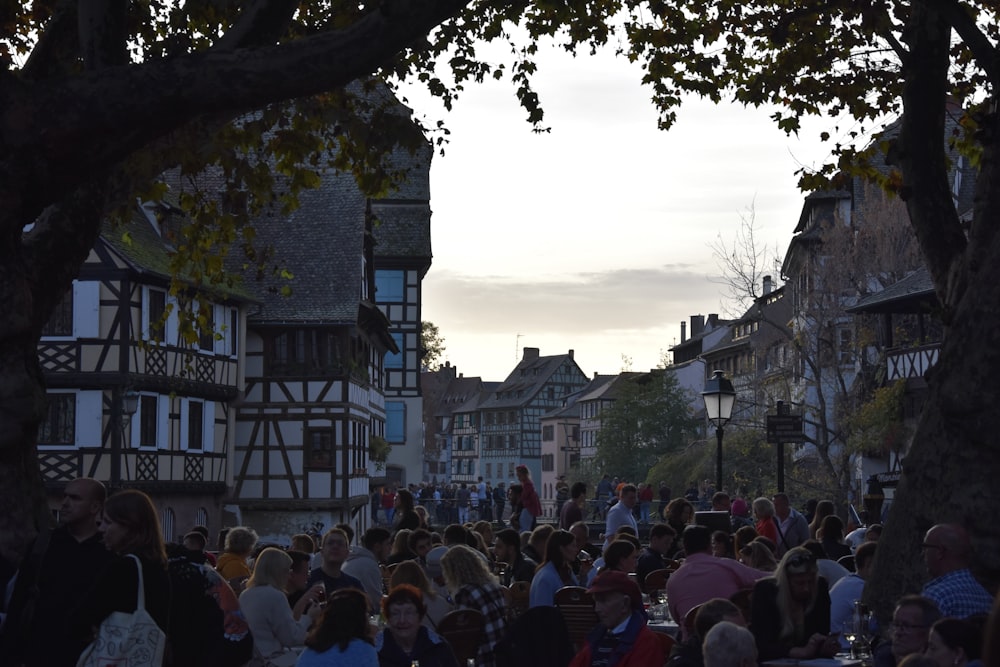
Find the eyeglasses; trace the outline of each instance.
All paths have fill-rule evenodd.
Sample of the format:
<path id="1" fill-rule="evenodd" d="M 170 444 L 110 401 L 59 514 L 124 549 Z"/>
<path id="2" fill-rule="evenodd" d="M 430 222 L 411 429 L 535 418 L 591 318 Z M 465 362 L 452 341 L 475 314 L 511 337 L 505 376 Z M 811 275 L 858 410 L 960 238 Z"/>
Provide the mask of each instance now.
<path id="1" fill-rule="evenodd" d="M 419 614 L 417 610 L 413 609 L 395 609 L 390 611 L 388 620 L 395 621 L 418 618 Z"/>
<path id="2" fill-rule="evenodd" d="M 903 634 L 925 629 L 929 628 L 931 626 L 925 625 L 918 625 L 906 623 L 895 623 L 895 622 L 890 625 L 890 630 L 894 633 Z"/>
<path id="3" fill-rule="evenodd" d="M 805 565 L 810 565 L 815 563 L 815 557 L 811 554 L 797 554 L 789 559 L 787 562 L 787 566 L 794 567 L 801 567 Z"/>

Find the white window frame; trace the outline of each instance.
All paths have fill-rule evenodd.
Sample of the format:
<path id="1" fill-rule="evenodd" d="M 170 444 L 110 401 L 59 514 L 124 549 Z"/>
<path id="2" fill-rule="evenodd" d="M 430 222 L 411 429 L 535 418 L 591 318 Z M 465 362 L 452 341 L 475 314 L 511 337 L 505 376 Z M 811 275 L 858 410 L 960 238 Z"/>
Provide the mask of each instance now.
<path id="1" fill-rule="evenodd" d="M 99 281 L 86 281 L 74 280 L 72 288 L 73 298 L 73 322 L 72 337 L 77 339 L 82 338 L 96 338 L 100 336 L 100 289 L 101 285 Z"/>
<path id="2" fill-rule="evenodd" d="M 180 450 L 189 452 L 187 437 L 190 414 L 190 406 L 192 402 L 202 403 L 202 448 L 189 451 L 208 453 L 214 452 L 215 402 L 197 398 L 183 398 L 181 407 L 180 424 Z"/>
<path id="3" fill-rule="evenodd" d="M 169 424 L 170 396 L 149 392 L 141 392 L 139 396 L 156 396 L 157 400 L 156 442 L 155 447 L 140 444 L 142 401 L 139 401 L 136 413 L 132 416 L 129 429 L 130 433 L 129 447 L 150 451 L 154 449 L 170 449 Z"/>

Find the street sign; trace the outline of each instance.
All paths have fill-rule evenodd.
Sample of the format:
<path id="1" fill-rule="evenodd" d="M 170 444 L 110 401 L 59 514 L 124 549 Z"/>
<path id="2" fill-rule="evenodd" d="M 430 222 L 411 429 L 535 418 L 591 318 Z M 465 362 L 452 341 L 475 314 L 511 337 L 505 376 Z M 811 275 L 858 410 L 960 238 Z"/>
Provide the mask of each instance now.
<path id="1" fill-rule="evenodd" d="M 805 438 L 803 431 L 803 419 L 801 415 L 767 415 L 766 420 L 766 441 L 773 444 L 780 443 L 799 443 L 804 442 Z"/>

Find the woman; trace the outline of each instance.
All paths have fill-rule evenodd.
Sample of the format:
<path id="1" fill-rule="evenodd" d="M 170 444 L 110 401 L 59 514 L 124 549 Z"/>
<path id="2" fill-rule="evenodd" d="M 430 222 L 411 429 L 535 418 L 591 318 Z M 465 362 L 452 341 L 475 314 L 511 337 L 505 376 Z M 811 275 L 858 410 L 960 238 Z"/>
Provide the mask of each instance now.
<path id="1" fill-rule="evenodd" d="M 330 597 L 326 609 L 321 618 L 305 639 L 306 648 L 295 664 L 299 667 L 379 667 L 379 658 L 370 638 L 371 627 L 368 618 L 368 597 L 358 589 L 348 588 L 335 591 Z"/>
<path id="2" fill-rule="evenodd" d="M 820 543 L 829 559 L 835 561 L 844 556 L 848 556 L 852 554 L 850 547 L 843 543 L 843 523 L 841 519 L 833 513 L 823 518 L 818 534 Z"/>
<path id="3" fill-rule="evenodd" d="M 711 540 L 712 555 L 720 558 L 735 558 L 733 549 L 732 536 L 725 531 L 717 530 L 712 533 Z"/>
<path id="4" fill-rule="evenodd" d="M 523 532 L 531 528 L 522 529 L 520 526 L 520 516 L 522 508 L 522 496 L 523 488 L 521 484 L 516 483 L 512 483 L 508 489 L 507 494 L 507 499 L 510 505 L 511 509 L 509 517 L 509 523 L 510 527 L 519 532 Z"/>
<path id="5" fill-rule="evenodd" d="M 454 610 L 454 606 L 446 597 L 437 594 L 425 573 L 424 568 L 414 561 L 405 561 L 396 566 L 389 580 L 389 586 L 390 590 L 404 584 L 414 587 L 422 593 L 422 601 L 425 608 L 422 623 L 430 629 L 436 630 L 437 625 L 446 614 Z"/>
<path id="6" fill-rule="evenodd" d="M 777 568 L 777 562 L 771 549 L 762 541 L 754 540 L 740 550 L 740 561 L 749 567 L 768 572 L 774 572 Z"/>
<path id="7" fill-rule="evenodd" d="M 834 656 L 839 649 L 839 642 L 836 635 L 830 635 L 830 597 L 825 579 L 819 576 L 815 558 L 806 548 L 796 547 L 786 552 L 773 576 L 758 580 L 753 588 L 750 627 L 755 637 L 761 662 L 781 658 L 808 659 Z"/>
<path id="8" fill-rule="evenodd" d="M 520 530 L 533 530 L 538 516 L 542 513 L 540 501 L 528 469 L 524 464 L 520 464 L 515 469 L 517 477 L 522 487 L 521 500 L 520 498 L 522 508 L 520 513 L 519 522 Z"/>
<path id="9" fill-rule="evenodd" d="M 667 550 L 666 556 L 670 558 L 674 558 L 676 554 L 682 547 L 682 535 L 685 528 L 692 520 L 694 515 L 694 508 L 692 504 L 684 498 L 680 497 L 674 499 L 667 505 L 664 517 L 666 521 L 675 532 L 675 536 L 673 541 Z"/>
<path id="10" fill-rule="evenodd" d="M 403 529 L 414 530 L 421 527 L 420 517 L 416 513 L 414 507 L 414 498 L 411 492 L 406 489 L 399 489 L 396 493 L 394 503 L 394 509 L 395 511 L 392 526 L 395 531 Z"/>
<path id="11" fill-rule="evenodd" d="M 495 663 L 494 651 L 496 646 L 506 633 L 506 614 L 503 590 L 495 578 L 489 571 L 485 561 L 476 551 L 466 545 L 454 545 L 442 556 L 440 564 L 445 582 L 457 607 L 473 609 L 481 612 L 485 618 L 485 636 L 477 654 L 477 666 L 482 667 L 494 667 Z"/>
<path id="12" fill-rule="evenodd" d="M 130 556 L 138 557 L 142 570 L 145 609 L 164 632 L 168 630 L 170 589 L 167 567 L 167 559 L 157 512 L 150 498 L 139 490 L 125 490 L 114 494 L 105 503 L 98 529 L 102 536 L 105 548 L 117 556 L 107 566 L 78 606 L 78 610 L 71 618 L 71 641 L 76 642 L 81 650 L 93 640 L 93 628 L 97 627 L 114 611 L 134 613 L 137 604 L 138 588 L 137 564 Z"/>
<path id="13" fill-rule="evenodd" d="M 982 634 L 976 626 L 968 621 L 954 618 L 944 618 L 935 622 L 930 629 L 925 654 L 936 662 L 938 667 L 964 667 L 981 664 L 980 660 L 982 645 Z"/>
<path id="14" fill-rule="evenodd" d="M 251 663 L 251 667 L 256 667 L 270 663 L 277 665 L 293 665 L 297 656 L 293 648 L 303 645 L 311 623 L 322 611 L 318 603 L 326 596 L 322 584 L 317 584 L 305 592 L 293 608 L 289 606 L 284 592 L 291 572 L 292 558 L 279 548 L 266 548 L 258 556 L 246 589 L 240 596 L 240 605 L 254 639 L 255 658 Z"/>
<path id="15" fill-rule="evenodd" d="M 392 565 L 416 558 L 416 554 L 411 551 L 408 543 L 412 530 L 405 528 L 400 530 L 395 534 L 389 556 L 386 561 L 386 565 Z"/>
<path id="16" fill-rule="evenodd" d="M 610 544 L 604 552 L 604 566 L 601 571 L 619 571 L 628 574 L 635 572 L 639 551 L 630 541 L 624 540 L 616 540 Z"/>
<path id="17" fill-rule="evenodd" d="M 376 636 L 375 643 L 380 667 L 410 667 L 417 661 L 421 667 L 457 667 L 457 661 L 448 643 L 424 624 L 426 610 L 422 590 L 407 584 L 392 586 L 389 594 L 382 600 L 382 613 L 388 625 Z"/>
<path id="18" fill-rule="evenodd" d="M 752 525 L 739 527 L 734 534 L 734 550 L 736 554 L 740 554 L 744 547 L 748 546 L 751 542 L 757 538 L 758 534 L 755 528 Z"/>
<path id="19" fill-rule="evenodd" d="M 247 562 L 255 547 L 258 540 L 257 534 L 251 529 L 240 526 L 230 529 L 226 535 L 224 551 L 219 557 L 216 568 L 220 575 L 231 584 L 235 580 L 242 580 L 250 576 L 251 572 Z M 240 591 L 242 588 L 242 581 L 238 581 Z"/>
<path id="20" fill-rule="evenodd" d="M 822 500 L 817 503 L 812 519 L 809 525 L 810 535 L 812 539 L 820 539 L 817 535 L 822 523 L 823 519 L 827 516 L 835 514 L 835 507 L 833 502 L 828 500 Z"/>
<path id="21" fill-rule="evenodd" d="M 758 535 L 768 538 L 773 544 L 778 544 L 779 540 L 777 529 L 774 518 L 775 513 L 775 509 L 771 500 L 765 497 L 759 497 L 753 501 L 752 505 L 753 511 L 757 520 L 755 527 Z"/>
<path id="22" fill-rule="evenodd" d="M 553 531 L 546 543 L 544 558 L 536 570 L 529 589 L 529 607 L 546 606 L 555 606 L 554 598 L 556 591 L 565 586 L 576 586 L 580 584 L 574 574 L 571 565 L 578 552 L 573 534 L 568 531 L 564 530 Z"/>

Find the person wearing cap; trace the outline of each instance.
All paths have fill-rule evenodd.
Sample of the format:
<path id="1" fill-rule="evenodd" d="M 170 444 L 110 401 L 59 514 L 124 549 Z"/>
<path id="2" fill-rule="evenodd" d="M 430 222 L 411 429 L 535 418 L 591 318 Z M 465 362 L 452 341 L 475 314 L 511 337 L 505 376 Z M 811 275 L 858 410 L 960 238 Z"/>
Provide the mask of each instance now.
<path id="1" fill-rule="evenodd" d="M 661 642 L 648 627 L 642 604 L 642 597 L 638 585 L 625 573 L 611 570 L 600 573 L 587 591 L 593 595 L 599 623 L 588 637 L 583 647 L 570 663 L 570 667 L 593 667 L 597 665 L 609 667 L 644 667 L 664 664 L 665 656 Z"/>

